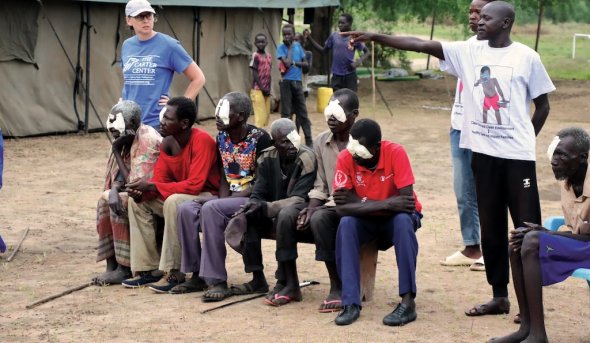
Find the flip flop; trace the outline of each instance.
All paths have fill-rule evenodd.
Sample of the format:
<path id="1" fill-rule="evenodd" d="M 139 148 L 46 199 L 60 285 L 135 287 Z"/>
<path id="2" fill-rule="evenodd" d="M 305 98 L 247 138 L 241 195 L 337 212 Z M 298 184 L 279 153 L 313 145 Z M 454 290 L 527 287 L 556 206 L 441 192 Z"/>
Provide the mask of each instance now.
<path id="1" fill-rule="evenodd" d="M 445 258 L 445 260 L 441 261 L 440 264 L 444 266 L 469 266 L 473 264 L 476 260 L 477 259 L 470 258 L 464 255 L 459 251 L 458 251 L 453 254 Z"/>
<path id="2" fill-rule="evenodd" d="M 273 298 L 271 299 L 264 299 L 264 303 L 270 306 L 278 307 L 284 305 L 285 305 L 293 301 L 301 301 L 301 298 L 292 297 L 287 295 L 283 295 L 275 294 Z"/>
<path id="3" fill-rule="evenodd" d="M 264 285 L 263 287 L 257 289 L 253 289 L 252 285 L 249 283 L 246 283 L 238 285 L 233 285 L 229 288 L 233 294 L 234 295 L 239 295 L 260 294 L 266 293 L 270 290 L 268 285 Z"/>
<path id="4" fill-rule="evenodd" d="M 498 304 L 491 305 L 487 304 L 484 304 L 475 306 L 473 307 L 467 311 L 465 311 L 465 315 L 470 316 L 474 316 L 495 315 L 507 314 L 510 312 L 510 308 L 506 309 L 500 308 Z"/>
<path id="5" fill-rule="evenodd" d="M 484 261 L 483 256 L 481 257 L 471 264 L 470 269 L 472 271 L 481 271 L 485 272 L 485 265 Z"/>
<path id="6" fill-rule="evenodd" d="M 331 301 L 325 300 L 323 301 L 318 310 L 321 313 L 327 313 L 338 312 L 342 310 L 341 302 L 340 298 L 336 300 L 329 300 Z M 331 305 L 332 304 L 340 304 L 336 307 L 330 308 L 326 308 L 327 305 Z"/>

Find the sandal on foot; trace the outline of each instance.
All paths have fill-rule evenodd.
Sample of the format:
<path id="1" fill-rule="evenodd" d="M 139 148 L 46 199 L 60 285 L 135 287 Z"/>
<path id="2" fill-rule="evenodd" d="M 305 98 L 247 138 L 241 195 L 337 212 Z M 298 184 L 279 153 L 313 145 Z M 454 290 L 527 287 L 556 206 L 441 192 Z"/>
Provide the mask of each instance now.
<path id="1" fill-rule="evenodd" d="M 504 314 L 508 314 L 510 311 L 510 306 L 508 302 L 508 306 L 503 308 L 492 300 L 485 304 L 475 306 L 467 311 L 465 311 L 465 315 L 470 316 L 496 315 Z"/>
<path id="2" fill-rule="evenodd" d="M 212 286 L 203 294 L 202 299 L 203 302 L 217 302 L 222 301 L 232 296 L 233 292 L 227 287 L 227 283 L 224 282 L 219 284 Z"/>
<path id="3" fill-rule="evenodd" d="M 207 284 L 203 281 L 202 280 L 198 281 L 193 281 L 193 279 L 190 279 L 186 281 L 173 287 L 169 292 L 171 294 L 182 294 L 194 292 L 200 292 L 205 290 L 208 288 Z"/>
<path id="4" fill-rule="evenodd" d="M 472 264 L 471 263 L 470 270 L 473 271 L 484 271 L 485 273 L 485 264 L 482 255 L 482 257 L 477 260 Z"/>
<path id="5" fill-rule="evenodd" d="M 277 307 L 288 304 L 289 303 L 293 301 L 302 301 L 301 297 L 292 297 L 288 295 L 279 295 L 278 293 L 274 295 L 272 299 L 264 299 L 264 303 L 268 305 Z"/>
<path id="6" fill-rule="evenodd" d="M 458 251 L 453 254 L 445 258 L 445 260 L 441 261 L 440 264 L 444 266 L 469 266 L 477 260 L 473 258 L 470 258 L 464 255 L 459 251 Z"/>
<path id="7" fill-rule="evenodd" d="M 270 290 L 269 289 L 268 285 L 266 284 L 261 287 L 257 289 L 254 289 L 252 285 L 249 283 L 243 283 L 245 284 L 237 285 L 231 285 L 230 289 L 234 296 L 235 295 L 263 294 L 266 293 Z"/>
<path id="8" fill-rule="evenodd" d="M 340 299 L 335 299 L 337 300 L 325 300 L 321 303 L 319 309 L 317 310 L 321 313 L 327 313 L 338 312 L 342 310 L 342 304 Z M 335 306 L 329 306 L 331 305 L 337 305 Z"/>

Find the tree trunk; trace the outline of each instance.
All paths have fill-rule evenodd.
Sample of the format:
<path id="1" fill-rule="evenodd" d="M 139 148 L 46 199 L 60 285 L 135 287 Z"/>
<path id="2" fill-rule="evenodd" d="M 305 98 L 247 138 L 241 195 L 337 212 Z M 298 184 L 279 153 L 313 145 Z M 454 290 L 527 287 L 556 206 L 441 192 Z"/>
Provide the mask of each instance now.
<path id="1" fill-rule="evenodd" d="M 313 22 L 310 26 L 311 34 L 312 38 L 323 46 L 325 42 L 332 30 L 332 15 L 335 9 L 331 7 L 320 7 L 315 9 Z M 313 55 L 313 65 L 310 74 L 313 75 L 319 74 L 324 75 L 328 75 L 330 70 L 330 54 L 323 55 L 315 49 L 312 49 Z"/>

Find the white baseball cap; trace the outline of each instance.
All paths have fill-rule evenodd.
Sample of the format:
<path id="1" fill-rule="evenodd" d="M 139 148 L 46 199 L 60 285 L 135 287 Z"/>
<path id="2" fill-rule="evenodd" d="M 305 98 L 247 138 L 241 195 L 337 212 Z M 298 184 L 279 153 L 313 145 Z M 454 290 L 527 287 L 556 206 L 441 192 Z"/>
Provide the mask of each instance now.
<path id="1" fill-rule="evenodd" d="M 133 17 L 145 12 L 155 13 L 155 11 L 147 0 L 130 0 L 127 4 L 125 10 L 125 12 L 126 16 L 130 16 Z"/>

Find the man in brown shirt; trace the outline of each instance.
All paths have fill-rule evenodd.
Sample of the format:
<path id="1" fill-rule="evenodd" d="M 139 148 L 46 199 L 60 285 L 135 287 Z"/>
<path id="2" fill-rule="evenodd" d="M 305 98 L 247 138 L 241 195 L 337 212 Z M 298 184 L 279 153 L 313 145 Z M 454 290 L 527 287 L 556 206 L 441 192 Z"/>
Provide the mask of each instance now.
<path id="1" fill-rule="evenodd" d="M 493 340 L 493 342 L 520 342 L 524 340 L 532 342 L 548 342 L 545 328 L 542 298 L 542 287 L 563 281 L 578 268 L 590 268 L 590 178 L 590 170 L 588 166 L 588 156 L 590 148 L 590 137 L 586 131 L 580 128 L 568 128 L 560 131 L 554 139 L 548 151 L 553 172 L 557 180 L 562 181 L 561 200 L 566 226 L 570 231 L 551 232 L 537 224 L 527 223 L 528 227 L 512 230 L 510 240 L 510 257 L 514 286 L 520 310 L 521 323 L 519 330 L 509 335 Z"/>
<path id="2" fill-rule="evenodd" d="M 324 261 L 330 277 L 330 292 L 319 308 L 319 312 L 334 312 L 340 310 L 340 292 L 342 287 L 336 266 L 336 233 L 341 218 L 336 212 L 332 198 L 334 177 L 334 172 L 339 153 L 346 148 L 351 127 L 358 115 L 359 102 L 356 93 L 348 89 L 340 89 L 333 94 L 324 114 L 329 129 L 321 133 L 315 138 L 313 147 L 317 162 L 317 173 L 313 188 L 309 193 L 309 204 L 301 210 L 293 213 L 297 222 L 296 232 L 290 232 L 293 237 L 303 235 L 312 236 L 316 246 L 316 261 Z M 277 273 L 277 284 L 267 300 L 274 305 L 280 305 L 285 302 L 280 299 L 300 293 L 296 266 L 291 272 Z M 286 225 L 281 228 L 277 228 L 277 238 L 279 234 L 278 230 L 287 230 Z M 295 266 L 294 261 L 289 261 L 291 265 Z"/>

